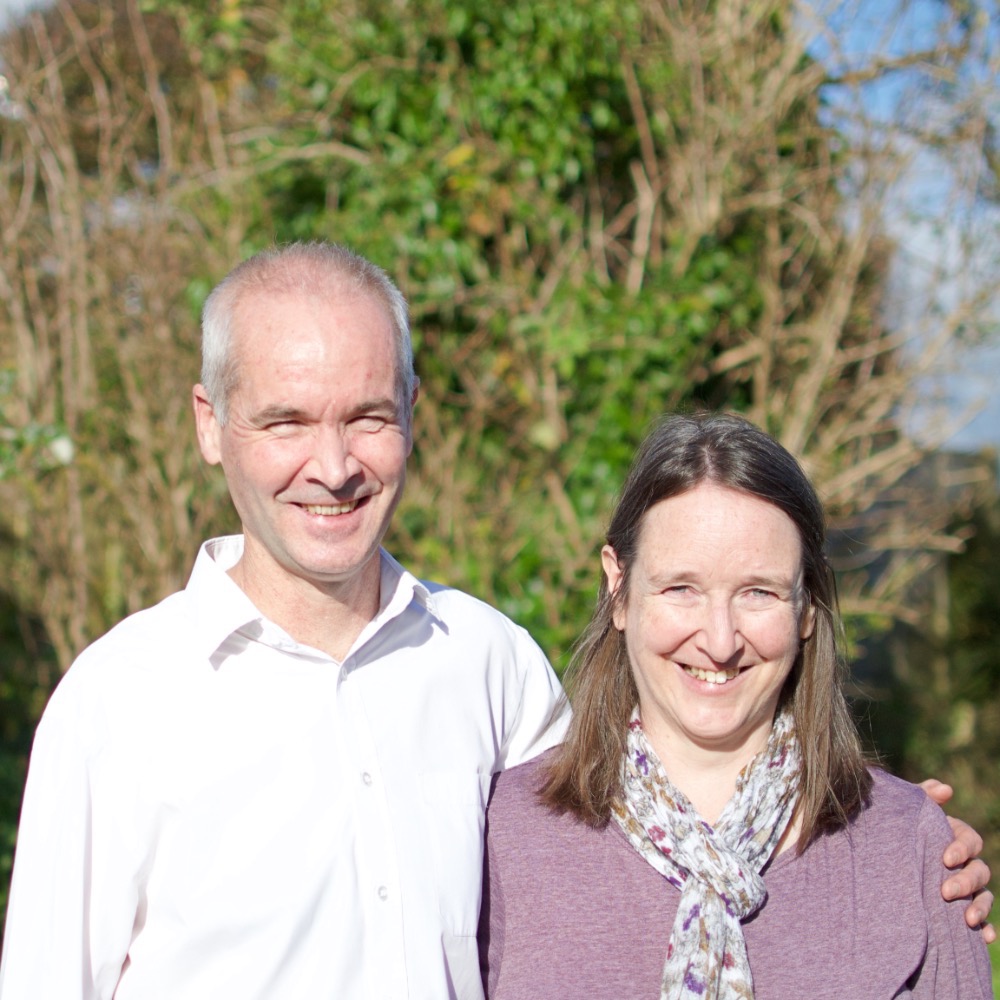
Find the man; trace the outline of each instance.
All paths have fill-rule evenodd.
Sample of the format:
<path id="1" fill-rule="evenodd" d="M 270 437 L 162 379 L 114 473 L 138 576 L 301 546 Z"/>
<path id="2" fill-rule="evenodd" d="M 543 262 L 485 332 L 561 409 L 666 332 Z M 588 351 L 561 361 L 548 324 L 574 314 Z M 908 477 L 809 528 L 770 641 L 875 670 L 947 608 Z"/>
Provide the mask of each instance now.
<path id="1" fill-rule="evenodd" d="M 566 713 L 556 678 L 526 632 L 466 594 L 416 581 L 379 547 L 403 489 L 416 394 L 404 300 L 382 271 L 340 247 L 319 244 L 262 253 L 239 266 L 210 296 L 203 315 L 203 377 L 193 394 L 198 439 L 206 461 L 222 465 L 244 534 L 204 544 L 186 590 L 126 620 L 81 655 L 50 700 L 37 734 L 25 797 L 0 980 L 1 1000 L 149 1000 L 481 997 L 475 937 L 480 895 L 484 811 L 491 774 L 532 756 L 561 739 Z"/>
<path id="2" fill-rule="evenodd" d="M 198 439 L 207 462 L 222 465 L 245 534 L 205 545 L 185 591 L 126 621 L 84 653 L 62 681 L 39 727 L 25 802 L 2 972 L 2 995 L 7 998 L 306 998 L 479 996 L 476 944 L 484 811 L 492 773 L 546 749 L 561 736 L 558 682 L 528 634 L 486 606 L 458 592 L 419 583 L 379 548 L 403 489 L 415 388 L 404 299 L 380 270 L 342 249 L 313 244 L 261 255 L 236 269 L 205 304 L 203 383 L 193 390 Z"/>

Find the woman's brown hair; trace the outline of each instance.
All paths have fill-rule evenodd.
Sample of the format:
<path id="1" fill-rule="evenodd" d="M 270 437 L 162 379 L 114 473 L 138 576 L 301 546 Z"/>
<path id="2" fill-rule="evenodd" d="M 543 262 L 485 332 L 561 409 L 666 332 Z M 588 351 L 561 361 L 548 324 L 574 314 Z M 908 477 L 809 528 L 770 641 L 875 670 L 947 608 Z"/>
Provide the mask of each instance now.
<path id="1" fill-rule="evenodd" d="M 844 825 L 861 808 L 871 788 L 871 778 L 842 689 L 846 669 L 834 576 L 825 553 L 825 521 L 822 505 L 799 463 L 776 440 L 741 417 L 725 413 L 667 417 L 643 442 L 632 465 L 611 518 L 607 539 L 623 571 L 621 584 L 613 595 L 603 575 L 594 616 L 579 641 L 569 669 L 567 685 L 573 706 L 573 717 L 566 742 L 556 751 L 541 791 L 542 799 L 559 812 L 568 811 L 594 827 L 605 824 L 621 791 L 621 774 L 628 721 L 639 698 L 622 634 L 614 625 L 613 614 L 628 598 L 631 568 L 635 560 L 645 513 L 658 503 L 709 482 L 762 499 L 783 511 L 795 524 L 801 540 L 805 597 L 803 611 L 811 605 L 815 614 L 813 633 L 804 641 L 782 692 L 780 705 L 791 705 L 802 753 L 799 850 L 805 847 L 815 835 Z"/>

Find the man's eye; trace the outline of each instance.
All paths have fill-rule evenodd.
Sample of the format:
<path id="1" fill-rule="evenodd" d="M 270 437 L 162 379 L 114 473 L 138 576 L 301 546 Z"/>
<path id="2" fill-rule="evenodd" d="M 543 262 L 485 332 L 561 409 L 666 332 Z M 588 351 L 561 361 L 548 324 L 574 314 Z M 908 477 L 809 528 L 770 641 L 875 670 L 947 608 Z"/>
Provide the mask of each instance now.
<path id="1" fill-rule="evenodd" d="M 375 415 L 365 415 L 352 420 L 352 426 L 356 429 L 365 432 L 375 432 L 383 428 L 388 422 L 386 417 Z"/>

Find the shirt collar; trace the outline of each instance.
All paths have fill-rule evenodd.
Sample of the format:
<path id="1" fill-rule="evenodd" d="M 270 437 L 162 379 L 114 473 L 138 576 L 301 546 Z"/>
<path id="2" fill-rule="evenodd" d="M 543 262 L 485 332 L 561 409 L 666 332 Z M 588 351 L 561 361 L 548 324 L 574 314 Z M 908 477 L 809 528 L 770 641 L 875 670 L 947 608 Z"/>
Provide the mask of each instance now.
<path id="1" fill-rule="evenodd" d="M 415 599 L 425 610 L 440 620 L 431 592 L 425 584 L 408 571 L 383 548 L 380 552 L 380 609 L 373 622 L 387 621 L 402 612 Z"/>
<path id="2" fill-rule="evenodd" d="M 190 599 L 199 647 L 207 658 L 211 656 L 229 636 L 253 623 L 265 621 L 263 616 L 245 593 L 227 574 L 243 554 L 243 535 L 231 535 L 208 540 L 201 546 L 186 588 L 186 593 Z"/>
<path id="3" fill-rule="evenodd" d="M 432 595 L 426 585 L 411 574 L 383 548 L 380 552 L 380 607 L 376 615 L 360 633 L 345 658 L 345 662 L 355 656 L 366 643 L 414 604 L 441 623 Z"/>
<path id="4" fill-rule="evenodd" d="M 231 635 L 256 623 L 269 631 L 276 631 L 290 641 L 294 642 L 279 626 L 265 618 L 241 588 L 233 581 L 228 572 L 242 556 L 244 543 L 243 535 L 231 535 L 208 540 L 201 546 L 186 588 L 191 604 L 199 646 L 207 657 L 211 657 Z M 349 652 L 349 657 L 384 627 L 414 603 L 440 622 L 433 597 L 427 586 L 408 571 L 382 548 L 380 552 L 380 607 L 375 617 L 362 631 Z"/>

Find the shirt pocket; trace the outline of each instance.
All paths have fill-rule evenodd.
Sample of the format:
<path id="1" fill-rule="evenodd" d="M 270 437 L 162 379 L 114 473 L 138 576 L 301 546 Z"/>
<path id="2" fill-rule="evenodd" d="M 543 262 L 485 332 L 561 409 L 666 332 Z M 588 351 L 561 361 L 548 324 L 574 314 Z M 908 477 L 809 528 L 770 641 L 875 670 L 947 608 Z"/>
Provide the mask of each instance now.
<path id="1" fill-rule="evenodd" d="M 421 773 L 423 803 L 431 832 L 430 849 L 443 929 L 451 934 L 463 936 L 476 935 L 481 897 L 485 814 L 492 776 L 467 771 L 449 770 L 436 770 Z"/>

